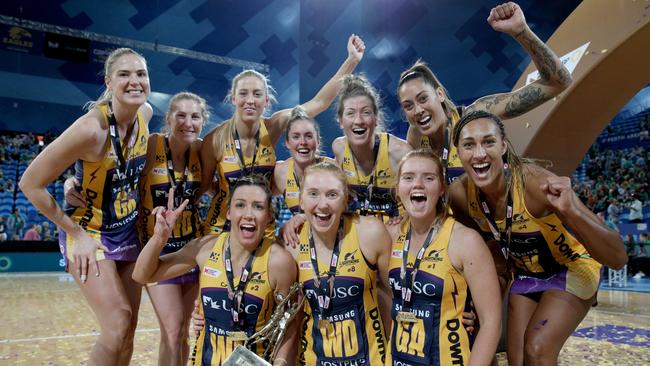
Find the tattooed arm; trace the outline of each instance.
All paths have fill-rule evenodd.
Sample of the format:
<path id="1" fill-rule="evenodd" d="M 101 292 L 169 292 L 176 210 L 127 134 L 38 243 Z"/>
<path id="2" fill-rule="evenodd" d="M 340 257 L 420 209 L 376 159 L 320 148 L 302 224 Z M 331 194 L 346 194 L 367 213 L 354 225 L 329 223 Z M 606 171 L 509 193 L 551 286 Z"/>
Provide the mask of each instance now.
<path id="1" fill-rule="evenodd" d="M 539 71 L 540 79 L 530 84 L 509 93 L 503 93 L 482 97 L 469 106 L 467 111 L 478 109 L 486 110 L 504 119 L 513 118 L 523 114 L 531 110 L 557 95 L 567 88 L 571 82 L 571 75 L 551 49 L 546 46 L 528 27 L 521 9 L 517 4 L 510 2 L 496 7 L 491 10 L 488 21 L 494 30 L 509 34 L 521 44 L 530 56 Z"/>

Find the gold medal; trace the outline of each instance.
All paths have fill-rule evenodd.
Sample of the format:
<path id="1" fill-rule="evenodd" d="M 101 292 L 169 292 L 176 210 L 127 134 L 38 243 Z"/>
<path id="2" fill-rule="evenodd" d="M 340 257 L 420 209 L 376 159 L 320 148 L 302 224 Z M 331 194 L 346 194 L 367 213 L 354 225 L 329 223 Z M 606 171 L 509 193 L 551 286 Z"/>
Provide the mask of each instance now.
<path id="1" fill-rule="evenodd" d="M 232 331 L 228 333 L 228 336 L 231 340 L 236 341 L 240 341 L 244 342 L 248 340 L 248 336 L 246 332 L 242 331 Z"/>
<path id="2" fill-rule="evenodd" d="M 331 321 L 327 319 L 319 319 L 318 322 L 319 328 L 326 328 L 330 326 L 331 325 Z"/>
<path id="3" fill-rule="evenodd" d="M 417 318 L 416 315 L 411 312 L 401 311 L 399 311 L 396 320 L 400 322 L 413 323 L 417 322 Z"/>

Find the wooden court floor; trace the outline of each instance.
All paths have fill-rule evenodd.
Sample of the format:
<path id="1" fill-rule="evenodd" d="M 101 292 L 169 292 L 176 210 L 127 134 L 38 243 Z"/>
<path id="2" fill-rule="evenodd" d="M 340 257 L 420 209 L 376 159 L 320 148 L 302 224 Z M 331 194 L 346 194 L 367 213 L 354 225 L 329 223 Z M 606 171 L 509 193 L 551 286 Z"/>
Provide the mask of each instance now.
<path id="1" fill-rule="evenodd" d="M 93 314 L 81 296 L 77 286 L 68 274 L 0 274 L 0 365 L 85 365 L 88 353 L 96 337 L 97 327 Z M 591 310 L 564 348 L 560 357 L 560 365 L 650 365 L 650 293 L 611 291 L 599 291 L 599 306 Z M 143 298 L 135 341 L 135 348 L 132 365 L 157 365 L 158 324 L 146 293 Z M 504 355 L 499 355 L 500 365 L 506 365 Z"/>

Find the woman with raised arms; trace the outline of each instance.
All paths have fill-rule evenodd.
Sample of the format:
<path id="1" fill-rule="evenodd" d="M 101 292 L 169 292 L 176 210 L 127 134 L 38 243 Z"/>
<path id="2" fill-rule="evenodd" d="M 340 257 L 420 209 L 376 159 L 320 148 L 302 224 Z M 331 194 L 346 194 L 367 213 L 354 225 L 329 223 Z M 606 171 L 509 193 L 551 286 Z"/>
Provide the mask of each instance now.
<path id="1" fill-rule="evenodd" d="M 265 76 L 254 70 L 245 70 L 233 79 L 231 91 L 226 98 L 235 106 L 235 112 L 232 117 L 206 135 L 202 149 L 203 176 L 201 192 L 208 191 L 212 186 L 215 173 L 219 178 L 205 222 L 205 233 L 217 234 L 228 227 L 223 205 L 226 201 L 232 184 L 240 177 L 252 173 L 262 174 L 270 181 L 276 161 L 274 148 L 286 128 L 291 109 L 280 110 L 267 118 L 262 115 L 273 99 L 272 90 Z M 337 72 L 321 89 L 315 97 L 301 105 L 309 117 L 313 117 L 327 109 L 334 99 L 342 76 L 351 73 L 363 57 L 365 46 L 359 36 L 351 35 L 347 43 L 348 56 Z"/>
<path id="2" fill-rule="evenodd" d="M 492 8 L 487 21 L 495 31 L 505 33 L 517 40 L 528 53 L 539 71 L 540 79 L 512 92 L 492 95 L 480 98 L 466 108 L 455 106 L 446 89 L 428 66 L 420 60 L 401 74 L 397 91 L 397 95 L 404 114 L 410 125 L 407 134 L 407 140 L 413 148 L 430 148 L 441 157 L 448 184 L 464 172 L 455 148 L 451 142 L 452 129 L 462 115 L 470 111 L 479 109 L 488 111 L 503 119 L 514 118 L 542 104 L 565 90 L 571 84 L 571 76 L 558 57 L 530 30 L 520 7 L 511 1 Z"/>

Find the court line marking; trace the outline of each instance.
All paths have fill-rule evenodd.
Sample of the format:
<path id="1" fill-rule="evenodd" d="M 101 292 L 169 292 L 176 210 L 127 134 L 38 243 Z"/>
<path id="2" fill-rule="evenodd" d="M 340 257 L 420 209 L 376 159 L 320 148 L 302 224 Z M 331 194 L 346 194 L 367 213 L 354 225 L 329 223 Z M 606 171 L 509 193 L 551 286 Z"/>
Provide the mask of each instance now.
<path id="1" fill-rule="evenodd" d="M 648 318 L 650 319 L 650 315 L 641 314 L 637 313 L 621 312 L 610 311 L 606 310 L 595 310 L 595 312 L 596 312 L 609 315 L 622 315 L 635 317 Z"/>
<path id="2" fill-rule="evenodd" d="M 4 339 L 0 340 L 0 344 L 6 344 L 27 342 L 49 340 L 57 340 L 64 339 L 86 337 L 93 336 L 97 336 L 100 334 L 97 332 L 90 333 L 86 333 L 67 335 L 60 336 L 38 337 L 29 338 L 11 339 Z M 136 330 L 136 333 L 143 333 L 158 332 L 161 330 L 158 328 L 152 328 L 148 329 L 140 329 Z"/>

